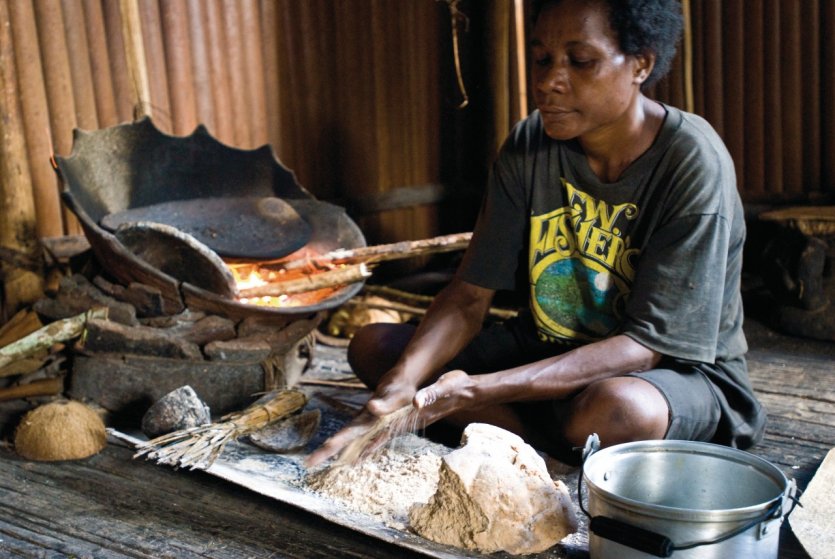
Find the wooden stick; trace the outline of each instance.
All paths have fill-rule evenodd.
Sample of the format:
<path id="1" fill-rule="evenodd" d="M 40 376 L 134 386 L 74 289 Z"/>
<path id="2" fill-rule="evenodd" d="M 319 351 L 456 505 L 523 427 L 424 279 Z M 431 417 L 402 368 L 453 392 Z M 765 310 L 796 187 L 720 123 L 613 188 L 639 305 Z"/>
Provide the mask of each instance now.
<path id="1" fill-rule="evenodd" d="M 354 298 L 345 302 L 346 306 L 362 307 L 370 309 L 389 310 L 420 315 L 426 314 L 427 310 L 426 308 L 409 305 L 395 301 L 374 302 L 368 301 L 362 298 Z"/>
<path id="2" fill-rule="evenodd" d="M 347 381 L 333 381 L 321 379 L 307 379 L 303 378 L 299 380 L 299 384 L 308 385 L 328 386 L 361 389 L 368 389 L 367 385 L 366 385 L 360 381 L 355 381 L 351 380 Z"/>
<path id="3" fill-rule="evenodd" d="M 311 274 L 298 279 L 294 279 L 270 283 L 266 285 L 240 290 L 238 298 L 245 299 L 264 296 L 277 296 L 305 292 L 323 288 L 354 283 L 372 275 L 365 264 L 358 265 L 341 268 L 329 271 Z"/>
<path id="4" fill-rule="evenodd" d="M 25 384 L 0 389 L 0 401 L 5 401 L 24 398 L 54 395 L 62 393 L 64 389 L 64 382 L 63 378 L 58 377 L 35 381 Z"/>
<path id="5" fill-rule="evenodd" d="M 322 266 L 341 264 L 371 263 L 389 260 L 407 258 L 433 253 L 439 253 L 465 249 L 469 242 L 473 233 L 467 232 L 412 241 L 403 241 L 399 242 L 352 249 L 338 249 L 319 256 L 302 258 L 276 263 L 278 267 L 288 270 L 298 269 L 309 265 Z"/>
<path id="6" fill-rule="evenodd" d="M 434 299 L 434 297 L 425 295 L 416 294 L 384 286 L 378 286 L 366 285 L 363 289 L 365 292 L 376 295 L 379 297 L 391 299 L 400 299 L 414 303 L 428 306 Z M 393 305 L 388 307 L 377 303 L 367 303 L 355 298 L 347 302 L 348 304 L 364 305 L 370 308 L 379 308 L 397 310 L 405 312 L 412 312 L 416 314 L 425 314 L 425 309 L 419 308 L 409 305 L 403 305 L 400 307 Z M 514 310 L 491 307 L 488 311 L 488 315 L 501 319 L 508 319 L 517 316 L 518 312 Z"/>
<path id="7" fill-rule="evenodd" d="M 37 330 L 43 326 L 36 312 L 24 309 L 17 313 L 5 324 L 0 329 L 0 348 L 27 335 Z"/>
<path id="8" fill-rule="evenodd" d="M 0 349 L 0 369 L 17 360 L 33 356 L 42 350 L 47 349 L 56 343 L 67 341 L 82 335 L 89 320 L 94 318 L 107 319 L 108 308 L 95 308 L 70 318 L 56 321 Z"/>
<path id="9" fill-rule="evenodd" d="M 49 355 L 48 350 L 42 350 L 35 355 L 16 360 L 3 367 L 0 367 L 0 377 L 6 377 L 24 375 L 33 373 L 43 367 Z"/>

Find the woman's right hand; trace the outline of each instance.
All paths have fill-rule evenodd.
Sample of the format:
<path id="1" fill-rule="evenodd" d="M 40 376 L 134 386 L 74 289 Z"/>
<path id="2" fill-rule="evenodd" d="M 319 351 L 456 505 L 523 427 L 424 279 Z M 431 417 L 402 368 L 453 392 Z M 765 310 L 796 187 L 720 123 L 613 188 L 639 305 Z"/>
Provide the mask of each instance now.
<path id="1" fill-rule="evenodd" d="M 397 374 L 390 371 L 381 380 L 374 394 L 357 417 L 345 427 L 329 438 L 317 449 L 306 458 L 305 466 L 309 468 L 317 465 L 340 453 L 354 440 L 364 435 L 373 429 L 380 418 L 394 412 L 411 403 L 417 390 L 415 386 L 409 383 L 399 380 Z M 375 446 L 383 443 L 380 441 L 375 441 Z"/>

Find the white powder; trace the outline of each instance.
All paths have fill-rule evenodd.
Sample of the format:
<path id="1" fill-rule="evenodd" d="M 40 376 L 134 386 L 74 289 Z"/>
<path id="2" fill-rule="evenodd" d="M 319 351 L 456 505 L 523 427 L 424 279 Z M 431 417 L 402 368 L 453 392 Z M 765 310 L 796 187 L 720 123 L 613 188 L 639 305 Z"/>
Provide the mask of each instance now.
<path id="1" fill-rule="evenodd" d="M 381 522 L 393 528 L 405 530 L 410 507 L 416 503 L 426 503 L 436 491 L 442 454 L 450 451 L 445 447 L 429 442 L 410 434 L 399 437 L 387 447 L 355 465 L 341 465 L 323 469 L 310 474 L 306 480 L 308 488 L 326 497 L 335 499 L 353 511 L 364 513 L 379 518 Z"/>

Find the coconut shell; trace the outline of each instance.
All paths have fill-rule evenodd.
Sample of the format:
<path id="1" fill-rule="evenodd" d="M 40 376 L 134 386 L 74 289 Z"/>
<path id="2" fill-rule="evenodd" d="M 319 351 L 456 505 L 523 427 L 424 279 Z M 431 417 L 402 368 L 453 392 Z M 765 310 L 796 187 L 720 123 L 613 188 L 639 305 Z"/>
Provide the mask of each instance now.
<path id="1" fill-rule="evenodd" d="M 45 461 L 73 460 L 86 458 L 100 452 L 106 446 L 106 429 L 101 417 L 89 407 L 77 401 L 61 400 L 43 405 L 28 412 L 22 419 L 15 431 L 14 443 L 16 452 L 28 460 Z"/>
<path id="2" fill-rule="evenodd" d="M 252 443 L 265 450 L 278 453 L 290 452 L 304 447 L 318 431 L 321 421 L 321 411 L 317 409 L 312 409 L 271 424 L 251 434 L 249 438 Z"/>

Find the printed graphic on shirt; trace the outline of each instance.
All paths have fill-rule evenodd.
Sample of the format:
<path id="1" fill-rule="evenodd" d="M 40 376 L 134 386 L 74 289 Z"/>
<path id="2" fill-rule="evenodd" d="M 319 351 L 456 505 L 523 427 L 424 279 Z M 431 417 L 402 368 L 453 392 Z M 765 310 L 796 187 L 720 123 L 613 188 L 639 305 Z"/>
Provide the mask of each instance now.
<path id="1" fill-rule="evenodd" d="M 548 213 L 531 217 L 530 261 L 531 307 L 542 339 L 553 341 L 592 341 L 604 338 L 616 331 L 622 319 L 625 300 L 631 289 L 638 250 L 630 247 L 630 236 L 624 236 L 628 223 L 638 216 L 638 207 L 632 203 L 614 205 L 596 199 L 562 179 L 562 185 L 566 192 L 567 206 Z"/>

